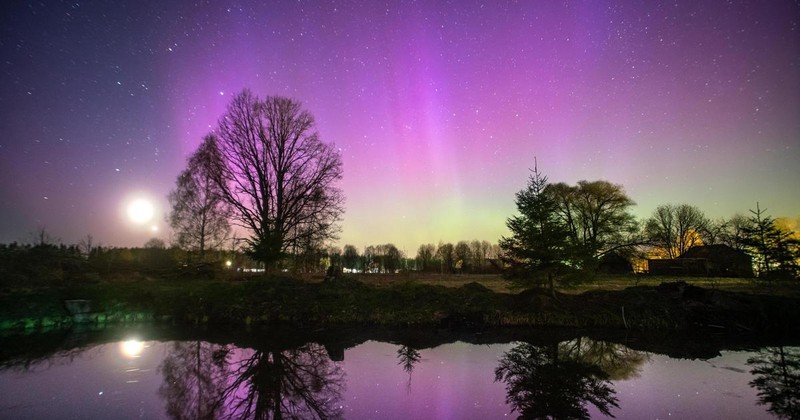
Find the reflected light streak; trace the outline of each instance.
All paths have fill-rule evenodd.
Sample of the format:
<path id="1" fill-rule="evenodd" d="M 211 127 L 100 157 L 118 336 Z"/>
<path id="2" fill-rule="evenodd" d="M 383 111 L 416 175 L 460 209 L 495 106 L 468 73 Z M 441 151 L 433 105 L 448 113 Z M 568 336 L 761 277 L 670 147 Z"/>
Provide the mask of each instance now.
<path id="1" fill-rule="evenodd" d="M 144 348 L 144 343 L 141 341 L 131 339 L 120 343 L 120 352 L 125 356 L 131 358 L 135 358 L 140 356 Z"/>

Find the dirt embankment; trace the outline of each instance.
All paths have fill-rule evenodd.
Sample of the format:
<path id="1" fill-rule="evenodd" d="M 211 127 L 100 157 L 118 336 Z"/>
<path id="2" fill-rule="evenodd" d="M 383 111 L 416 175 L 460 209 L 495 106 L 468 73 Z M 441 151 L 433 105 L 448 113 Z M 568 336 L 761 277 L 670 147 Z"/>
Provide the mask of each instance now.
<path id="1" fill-rule="evenodd" d="M 540 291 L 527 291 L 516 296 L 516 300 L 520 301 L 519 309 L 526 306 L 530 308 L 529 313 L 533 316 L 558 316 L 566 319 L 563 324 L 573 323 L 577 326 L 621 328 L 635 330 L 685 330 L 708 329 L 722 332 L 779 335 L 798 333 L 800 329 L 793 320 L 800 316 L 800 298 L 763 295 L 707 289 L 680 282 L 672 282 L 654 286 L 637 286 L 618 291 L 594 291 L 576 295 L 549 295 Z"/>
<path id="2" fill-rule="evenodd" d="M 684 331 L 707 329 L 721 332 L 766 335 L 787 335 L 800 333 L 800 299 L 707 289 L 683 283 L 664 283 L 658 286 L 637 286 L 618 291 L 592 291 L 579 294 L 562 294 L 539 290 L 531 290 L 517 294 L 497 293 L 475 282 L 456 288 L 421 284 L 411 281 L 385 287 L 373 287 L 350 278 L 314 284 L 287 278 L 269 278 L 245 282 L 190 282 L 161 286 L 157 283 L 97 284 L 78 288 L 45 290 L 32 293 L 12 293 L 0 296 L 0 330 L 66 328 L 78 322 L 91 323 L 157 322 L 231 325 L 280 324 L 307 328 L 338 326 L 433 326 L 486 328 L 499 326 L 593 328 L 646 331 Z M 89 309 L 78 316 L 67 308 L 66 300 L 89 300 Z"/>

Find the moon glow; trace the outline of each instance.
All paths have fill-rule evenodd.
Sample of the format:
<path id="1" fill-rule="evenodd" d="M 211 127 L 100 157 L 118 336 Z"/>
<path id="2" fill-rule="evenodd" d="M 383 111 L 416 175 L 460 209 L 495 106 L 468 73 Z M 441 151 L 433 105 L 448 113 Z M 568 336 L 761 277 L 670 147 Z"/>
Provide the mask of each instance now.
<path id="1" fill-rule="evenodd" d="M 147 200 L 142 198 L 131 201 L 127 208 L 127 215 L 132 222 L 139 224 L 143 224 L 149 222 L 153 217 L 155 212 L 153 204 Z"/>

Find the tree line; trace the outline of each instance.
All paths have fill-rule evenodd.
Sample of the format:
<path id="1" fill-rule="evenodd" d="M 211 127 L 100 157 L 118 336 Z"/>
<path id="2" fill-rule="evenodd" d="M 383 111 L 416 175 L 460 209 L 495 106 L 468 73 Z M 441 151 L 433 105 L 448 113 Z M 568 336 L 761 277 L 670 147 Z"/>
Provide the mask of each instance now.
<path id="1" fill-rule="evenodd" d="M 192 259 L 189 252 L 175 245 L 167 247 L 163 240 L 155 239 L 148 240 L 143 247 L 110 247 L 93 243 L 93 239 L 89 234 L 77 244 L 66 245 L 46 235 L 42 228 L 43 236 L 31 243 L 18 243 L 0 244 L 0 287 L 40 287 L 63 286 L 79 283 L 89 283 L 107 280 L 134 280 L 152 278 L 220 278 L 223 271 L 230 271 L 235 274 L 235 269 L 227 270 L 221 261 L 231 261 L 232 265 L 248 267 L 254 265 L 245 254 L 231 250 L 217 249 L 206 251 L 206 259 L 216 263 L 196 264 L 186 264 Z"/>
<path id="2" fill-rule="evenodd" d="M 517 193 L 515 199 L 517 214 L 506 220 L 510 235 L 499 240 L 508 277 L 519 287 L 546 286 L 552 289 L 556 283 L 564 285 L 585 279 L 595 273 L 605 260 L 615 256 L 628 260 L 634 257 L 645 258 L 676 258 L 697 245 L 723 244 L 745 252 L 753 258 L 756 275 L 761 278 L 797 278 L 800 273 L 800 235 L 782 225 L 757 204 L 748 217 L 737 214 L 728 220 L 710 221 L 697 206 L 667 204 L 658 206 L 650 217 L 639 223 L 630 211 L 634 203 L 626 194 L 622 186 L 603 181 L 581 181 L 574 185 L 551 183 L 535 164 L 525 188 Z"/>
<path id="3" fill-rule="evenodd" d="M 370 273 L 396 273 L 402 271 L 412 271 L 434 273 L 484 273 L 497 272 L 499 267 L 497 264 L 499 247 L 486 241 L 475 240 L 469 241 L 462 240 L 455 244 L 440 242 L 437 246 L 431 243 L 420 245 L 415 256 L 407 254 L 392 243 L 366 246 L 361 253 L 355 245 L 347 244 L 343 248 L 329 247 L 326 255 L 329 264 L 342 268 L 347 272 Z"/>

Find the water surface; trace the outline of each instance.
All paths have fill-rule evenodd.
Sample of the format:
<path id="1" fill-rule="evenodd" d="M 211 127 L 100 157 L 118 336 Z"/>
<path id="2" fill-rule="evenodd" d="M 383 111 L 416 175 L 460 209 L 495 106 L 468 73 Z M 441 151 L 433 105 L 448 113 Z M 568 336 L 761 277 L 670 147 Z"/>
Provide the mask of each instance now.
<path id="1" fill-rule="evenodd" d="M 619 343 L 582 337 L 506 341 L 475 344 L 460 340 L 425 338 L 384 341 L 358 338 L 303 340 L 277 338 L 282 334 L 274 333 L 243 340 L 193 337 L 149 337 L 146 332 L 121 330 L 98 339 L 61 335 L 56 349 L 46 349 L 54 341 L 41 338 L 39 345 L 31 345 L 32 337 L 19 337 L 20 351 L 5 350 L 0 361 L 0 418 L 273 418 L 276 413 L 303 418 L 406 419 L 410 418 L 469 419 L 527 416 L 646 418 L 742 418 L 753 419 L 797 416 L 800 369 L 800 348 L 776 346 L 747 350 L 722 350 L 708 356 L 680 358 L 631 348 Z M 15 338 L 5 337 L 5 346 Z"/>

